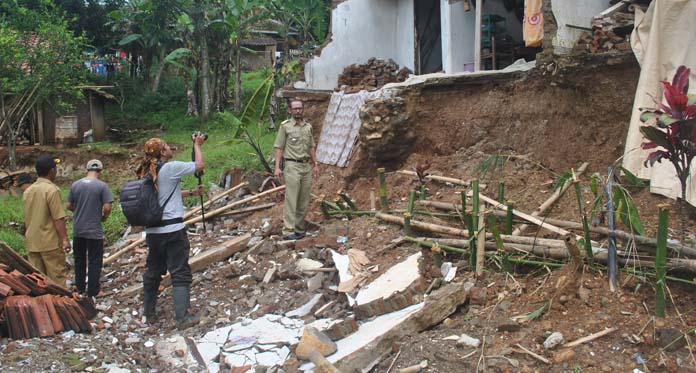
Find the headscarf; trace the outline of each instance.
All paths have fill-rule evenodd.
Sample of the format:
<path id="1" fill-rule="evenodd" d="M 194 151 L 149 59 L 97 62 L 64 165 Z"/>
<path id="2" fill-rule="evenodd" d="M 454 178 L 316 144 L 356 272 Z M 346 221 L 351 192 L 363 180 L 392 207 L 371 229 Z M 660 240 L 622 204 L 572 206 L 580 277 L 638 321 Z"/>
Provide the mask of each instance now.
<path id="1" fill-rule="evenodd" d="M 141 178 L 145 177 L 149 174 L 152 179 L 155 190 L 157 190 L 157 171 L 161 153 L 166 144 L 164 141 L 158 138 L 151 138 L 144 143 L 144 157 L 140 160 L 136 171 L 137 177 Z"/>

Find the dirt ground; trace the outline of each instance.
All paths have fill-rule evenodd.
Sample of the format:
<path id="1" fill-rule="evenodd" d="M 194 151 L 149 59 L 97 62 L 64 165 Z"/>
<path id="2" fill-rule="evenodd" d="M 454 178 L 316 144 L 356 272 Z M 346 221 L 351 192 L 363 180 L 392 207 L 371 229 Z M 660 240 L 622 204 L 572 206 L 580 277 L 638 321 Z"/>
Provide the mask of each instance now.
<path id="1" fill-rule="evenodd" d="M 416 115 L 410 120 L 418 139 L 398 164 L 375 164 L 365 152 L 359 167 L 347 170 L 323 166 L 321 176 L 314 182 L 313 193 L 332 199 L 341 191 L 349 194 L 360 210 L 370 210 L 370 194 L 379 190 L 374 169 L 379 166 L 388 166 L 387 183 L 390 209 L 405 209 L 409 193 L 420 186 L 415 178 L 392 172 L 429 163 L 429 173 L 469 180 L 478 177 L 486 186 L 480 192 L 496 199 L 499 183 L 505 183 L 505 199 L 512 200 L 519 211 L 532 212 L 552 194 L 557 177 L 587 161 L 590 166 L 580 178 L 586 209 L 593 198 L 588 177 L 597 171 L 606 178 L 606 168 L 621 156 L 627 126 L 638 69 L 634 61 L 623 59 L 584 62 L 580 65 L 544 66 L 525 76 L 486 85 L 457 84 L 422 88 L 415 97 Z M 406 335 L 370 372 L 386 372 L 428 361 L 426 372 L 502 371 L 507 372 L 682 371 L 696 371 L 691 344 L 695 323 L 693 285 L 669 281 L 667 318 L 654 321 L 654 280 L 621 274 L 619 289 L 611 293 L 603 267 L 582 269 L 576 285 L 561 298 L 555 291 L 563 273 L 547 267 L 516 265 L 511 273 L 502 272 L 496 259 L 487 260 L 485 276 L 474 278 L 461 254 L 449 254 L 445 258 L 459 268 L 455 283 L 472 281 L 485 290 L 486 299 L 465 304 L 441 323 L 418 334 Z M 294 264 L 301 256 L 320 261 L 327 267 L 333 266 L 328 247 L 311 247 L 299 250 L 277 241 L 283 210 L 280 203 L 272 208 L 245 216 L 222 219 L 213 224 L 214 234 L 190 234 L 193 253 L 201 252 L 241 233 L 251 233 L 264 239 L 260 246 L 243 251 L 194 275 L 193 304 L 204 315 L 201 324 L 181 333 L 174 330 L 170 290 L 165 289 L 160 298 L 161 320 L 153 326 L 140 324 L 140 295 L 125 295 L 124 290 L 139 283 L 145 264 L 146 249 L 139 249 L 104 268 L 104 289 L 98 301 L 100 312 L 92 335 L 67 335 L 24 341 L 0 340 L 0 368 L 4 371 L 107 371 L 113 367 L 143 371 L 197 371 L 196 366 L 176 370 L 155 355 L 147 343 L 179 334 L 196 338 L 241 316 L 258 317 L 267 313 L 281 314 L 305 304 L 311 296 L 306 283 L 311 276 L 295 271 Z M 322 215 L 319 200 L 314 200 L 308 217 L 314 236 L 347 236 L 347 243 L 330 245 L 343 252 L 349 249 L 363 250 L 376 267 L 368 282 L 409 255 L 422 250 L 412 244 L 389 245 L 404 234 L 401 227 L 383 222 L 371 216 L 328 220 Z M 645 188 L 629 187 L 649 236 L 656 234 L 657 204 L 668 203 L 676 210 L 675 202 L 652 194 Z M 337 273 L 326 273 L 323 279 L 323 304 L 335 301 L 328 314 L 336 318 L 346 317 L 351 311 L 344 296 L 325 289 L 338 283 Z M 575 196 L 570 189 L 544 216 L 573 221 L 581 221 Z M 567 343 L 613 326 L 618 330 L 570 349 L 542 347 L 549 334 L 560 331 Z M 462 187 L 431 182 L 427 183 L 427 200 L 459 202 Z M 493 154 L 507 155 L 504 167 L 481 176 L 474 171 Z M 109 169 L 117 169 L 129 159 L 129 154 L 100 154 Z M 445 338 L 464 334 L 482 341 L 478 348 L 467 347 Z M 323 102 L 319 100 L 309 111 L 318 134 Z M 418 217 L 429 222 L 462 227 L 457 219 Z M 86 161 L 92 154 L 65 152 L 71 163 Z M 550 308 L 534 320 L 521 319 L 551 301 Z M 524 235 L 557 238 L 552 232 L 530 228 Z M 274 266 L 280 269 L 269 283 L 263 281 L 268 269 Z M 439 270 L 425 266 L 422 274 L 428 280 Z M 523 352 L 521 346 L 547 359 L 548 363 Z M 433 263 L 431 250 L 423 250 L 426 263 Z M 688 337 L 667 346 L 682 332 Z M 677 227 L 676 213 L 672 213 L 670 227 Z M 605 238 L 594 234 L 593 238 L 603 243 Z"/>

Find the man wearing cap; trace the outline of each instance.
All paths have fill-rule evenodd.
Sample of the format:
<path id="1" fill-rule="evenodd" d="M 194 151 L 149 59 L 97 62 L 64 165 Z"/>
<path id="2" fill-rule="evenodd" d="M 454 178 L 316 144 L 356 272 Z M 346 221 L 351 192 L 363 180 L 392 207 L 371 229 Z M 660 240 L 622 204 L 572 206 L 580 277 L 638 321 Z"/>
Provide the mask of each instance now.
<path id="1" fill-rule="evenodd" d="M 23 194 L 23 207 L 25 216 L 26 236 L 26 246 L 28 253 L 28 259 L 31 264 L 59 285 L 65 287 L 67 274 L 65 255 L 71 248 L 71 244 L 67 234 L 65 222 L 66 213 L 63 208 L 59 189 L 53 182 L 57 174 L 56 164 L 53 158 L 47 155 L 42 155 L 36 160 L 35 167 L 38 178 Z"/>
<path id="2" fill-rule="evenodd" d="M 103 168 L 102 162 L 94 158 L 87 163 L 87 176 L 73 183 L 69 192 L 67 208 L 74 212 L 73 219 L 73 253 L 75 265 L 75 285 L 79 293 L 86 293 L 91 297 L 96 297 L 100 290 L 100 280 L 103 258 L 103 247 L 104 235 L 101 223 L 107 220 L 112 208 L 113 196 L 107 184 L 100 180 Z M 87 276 L 87 287 L 85 282 Z"/>

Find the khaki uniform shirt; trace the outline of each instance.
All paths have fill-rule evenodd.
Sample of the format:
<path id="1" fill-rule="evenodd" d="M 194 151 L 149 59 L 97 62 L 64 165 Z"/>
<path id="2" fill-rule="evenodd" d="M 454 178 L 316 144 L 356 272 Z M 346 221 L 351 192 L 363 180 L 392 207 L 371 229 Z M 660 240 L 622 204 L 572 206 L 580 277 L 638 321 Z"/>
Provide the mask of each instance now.
<path id="1" fill-rule="evenodd" d="M 59 188 L 49 180 L 44 178 L 39 177 L 23 194 L 23 207 L 25 216 L 26 234 L 26 245 L 27 251 L 34 252 L 45 252 L 61 248 L 61 240 L 55 228 L 53 221 L 66 217 L 66 214 L 63 208 Z"/>
<path id="2" fill-rule="evenodd" d="M 282 123 L 278 132 L 274 145 L 275 148 L 282 149 L 284 158 L 299 160 L 308 160 L 310 156 L 309 150 L 315 148 L 315 144 L 313 136 L 311 124 L 304 120 L 300 124 L 296 123 L 295 119 L 291 118 Z"/>

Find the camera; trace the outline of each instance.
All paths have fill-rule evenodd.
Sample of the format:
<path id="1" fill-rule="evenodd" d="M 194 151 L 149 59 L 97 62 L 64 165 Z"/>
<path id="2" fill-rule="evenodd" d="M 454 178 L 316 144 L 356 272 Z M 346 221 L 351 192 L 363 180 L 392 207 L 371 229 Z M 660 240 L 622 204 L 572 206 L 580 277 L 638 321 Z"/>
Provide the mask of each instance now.
<path id="1" fill-rule="evenodd" d="M 192 135 L 194 137 L 200 136 L 202 135 L 207 142 L 208 136 L 208 134 L 204 132 L 198 131 L 194 131 Z"/>

